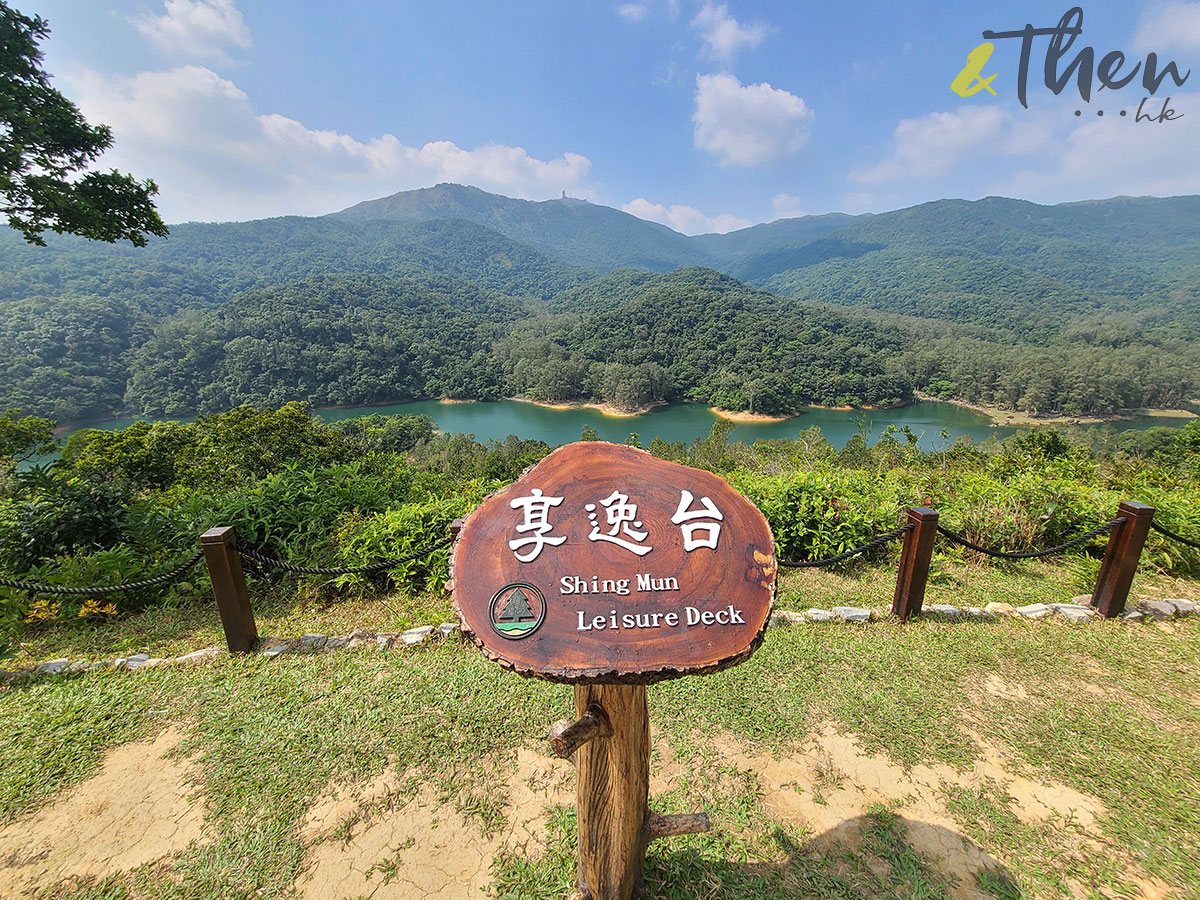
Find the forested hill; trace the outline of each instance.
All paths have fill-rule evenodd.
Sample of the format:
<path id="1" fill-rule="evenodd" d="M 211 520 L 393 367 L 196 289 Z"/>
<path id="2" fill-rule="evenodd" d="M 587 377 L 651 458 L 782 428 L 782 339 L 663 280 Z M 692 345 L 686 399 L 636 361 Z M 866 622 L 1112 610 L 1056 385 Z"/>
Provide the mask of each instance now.
<path id="1" fill-rule="evenodd" d="M 1126 198 L 1046 207 L 1012 199 L 990 198 L 974 202 L 943 201 L 860 219 L 811 242 L 769 248 L 728 261 L 725 268 L 733 274 L 787 296 L 988 326 L 1039 343 L 1057 334 L 1105 331 L 1123 343 L 1148 333 L 1200 336 L 1200 196 L 1169 198 Z"/>
<path id="2" fill-rule="evenodd" d="M 486 398 L 514 392 L 543 399 L 597 398 L 624 404 L 691 398 L 761 412 L 790 410 L 806 402 L 874 404 L 907 400 L 914 390 L 1029 411 L 1089 414 L 1136 406 L 1171 406 L 1200 397 L 1200 197 L 1121 199 L 1046 207 L 1014 200 L 943 201 L 874 216 L 832 215 L 785 220 L 732 233 L 691 238 L 611 209 L 575 200 L 529 203 L 456 186 L 441 186 L 365 203 L 333 216 L 174 226 L 170 237 L 138 250 L 48 234 L 48 247 L 29 247 L 14 231 L 0 230 L 0 405 L 71 422 L 121 414 L 178 413 L 292 399 L 342 405 L 429 396 Z"/>
<path id="3" fill-rule="evenodd" d="M 455 184 L 440 184 L 435 187 L 398 193 L 391 196 L 358 204 L 328 217 L 341 221 L 362 222 L 383 220 L 412 222 L 456 218 L 482 225 L 565 261 L 604 271 L 625 266 L 663 272 L 682 266 L 713 263 L 715 259 L 696 242 L 668 228 L 615 209 L 571 198 L 539 202 L 514 199 Z"/>
<path id="4" fill-rule="evenodd" d="M 68 236 L 46 235 L 47 247 L 30 246 L 12 229 L 0 229 L 0 302 L 66 294 L 104 296 L 136 295 L 136 299 L 167 309 L 218 305 L 242 291 L 311 275 L 331 273 L 382 273 L 412 275 L 433 271 L 517 296 L 548 298 L 591 277 L 593 272 L 555 260 L 539 251 L 479 225 L 455 219 L 414 222 L 377 221 L 350 223 L 328 218 L 284 217 L 238 223 L 174 225 L 168 239 L 153 239 L 146 248 L 98 243 Z"/>
<path id="5" fill-rule="evenodd" d="M 515 200 L 456 185 L 440 185 L 362 203 L 332 217 L 352 221 L 431 221 L 453 216 L 477 222 L 558 258 L 606 271 L 622 267 L 666 271 L 677 266 L 706 265 L 790 298 L 866 307 L 912 316 L 981 325 L 1040 344 L 1058 335 L 1098 329 L 1124 342 L 1144 332 L 1184 329 L 1189 336 L 1200 337 L 1200 197 L 1125 198 L 1048 206 L 996 197 L 976 201 L 942 200 L 877 215 L 832 214 L 781 220 L 721 235 L 685 236 L 605 207 L 569 199 L 539 202 Z"/>
<path id="6" fill-rule="evenodd" d="M 188 312 L 167 320 L 130 357 L 127 400 L 134 408 L 155 415 L 222 410 L 241 402 L 276 406 L 294 398 L 320 405 L 348 405 L 436 396 L 493 399 L 516 394 L 547 401 L 593 399 L 631 408 L 655 401 L 687 399 L 762 412 L 790 412 L 812 403 L 894 404 L 912 399 L 911 381 L 888 371 L 888 357 L 901 349 L 894 333 L 860 317 L 828 309 L 802 307 L 709 269 L 691 268 L 665 275 L 609 276 L 576 293 L 559 314 L 457 281 L 366 275 L 333 275 L 307 278 L 240 295 L 219 309 L 200 314 Z"/>

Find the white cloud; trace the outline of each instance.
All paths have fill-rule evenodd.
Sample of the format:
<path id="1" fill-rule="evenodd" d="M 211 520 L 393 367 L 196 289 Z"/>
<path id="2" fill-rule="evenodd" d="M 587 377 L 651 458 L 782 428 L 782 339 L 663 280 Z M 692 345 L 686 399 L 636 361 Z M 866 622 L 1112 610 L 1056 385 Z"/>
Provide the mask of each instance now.
<path id="1" fill-rule="evenodd" d="M 646 6 L 638 3 L 625 3 L 617 7 L 617 12 L 620 16 L 628 21 L 635 22 L 640 22 L 647 16 L 648 10 Z"/>
<path id="2" fill-rule="evenodd" d="M 159 207 L 167 221 L 244 219 L 287 214 L 313 215 L 328 212 L 367 199 L 443 181 L 466 183 L 511 196 L 533 199 L 556 197 L 564 188 L 576 196 L 594 196 L 587 182 L 590 160 L 569 151 L 550 161 L 532 157 L 523 148 L 490 143 L 468 151 L 447 140 L 410 147 L 389 133 L 363 141 L 339 132 L 309 129 L 302 123 L 278 114 L 258 114 L 246 94 L 229 80 L 204 67 L 191 66 L 112 79 L 90 72 L 71 79 L 72 95 L 88 119 L 111 125 L 115 138 L 114 148 L 107 153 L 103 164 L 155 179 L 161 188 Z"/>
<path id="3" fill-rule="evenodd" d="M 654 204 L 640 197 L 623 205 L 622 210 L 637 217 L 662 224 L 684 234 L 723 233 L 750 226 L 751 222 L 728 213 L 719 214 L 711 217 L 692 207 L 680 205 L 673 205 L 668 208 L 660 204 Z"/>
<path id="4" fill-rule="evenodd" d="M 246 49 L 252 46 L 250 31 L 232 0 L 165 0 L 165 13 L 160 16 L 147 14 L 131 20 L 140 33 L 165 52 L 200 58 L 226 59 L 225 49 L 230 46 Z"/>
<path id="5" fill-rule="evenodd" d="M 1165 3 L 1153 3 L 1145 9 L 1139 23 L 1133 42 L 1135 49 L 1142 51 L 1161 51 L 1168 48 L 1200 49 L 1200 2 L 1183 2 L 1179 0 Z M 1181 74 L 1187 72 L 1186 68 L 1181 65 Z"/>
<path id="6" fill-rule="evenodd" d="M 695 146 L 714 154 L 722 165 L 753 166 L 787 159 L 797 154 L 807 144 L 813 113 L 801 98 L 767 83 L 743 85 L 731 74 L 698 75 L 693 118 Z"/>
<path id="7" fill-rule="evenodd" d="M 773 196 L 771 201 L 774 212 L 778 218 L 793 218 L 806 215 L 800 196 L 784 193 L 780 193 Z"/>
<path id="8" fill-rule="evenodd" d="M 1131 107 L 1126 117 L 1107 115 L 1075 126 L 1060 139 L 1051 166 L 1031 165 L 1006 182 L 996 186 L 996 192 L 1049 203 L 1088 198 L 1101 198 L 1122 195 L 1139 196 L 1144 195 L 1167 196 L 1200 193 L 1200 170 L 1195 161 L 1195 148 L 1200 145 L 1200 92 L 1173 96 L 1170 105 L 1181 117 L 1171 122 L 1135 122 L 1136 107 Z M 1157 114 L 1161 108 L 1161 100 L 1146 105 Z"/>
<path id="9" fill-rule="evenodd" d="M 1009 113 L 995 106 L 972 106 L 953 112 L 934 112 L 916 119 L 903 119 L 896 127 L 893 138 L 893 148 L 890 156 L 875 164 L 853 169 L 848 176 L 854 181 L 870 185 L 916 177 L 933 177 L 945 174 L 964 158 L 986 152 L 989 145 L 996 145 L 1012 121 Z"/>
<path id="10" fill-rule="evenodd" d="M 772 29 L 763 22 L 743 24 L 729 15 L 725 5 L 708 1 L 692 21 L 692 25 L 700 31 L 706 53 L 713 58 L 728 64 L 741 50 L 755 47 L 762 42 Z"/>
<path id="11" fill-rule="evenodd" d="M 903 121 L 896 127 L 892 152 L 881 161 L 851 170 L 848 180 L 873 188 L 882 188 L 880 194 L 845 204 L 849 212 L 895 202 L 897 189 L 906 197 L 915 179 L 946 178 L 936 186 L 940 195 L 964 196 L 1003 195 L 1050 203 L 1125 195 L 1171 195 L 1200 193 L 1200 168 L 1195 165 L 1195 147 L 1200 145 L 1200 93 L 1173 95 L 1169 105 L 1179 118 L 1166 122 L 1136 121 L 1138 106 L 1134 97 L 1124 106 L 1110 105 L 1104 116 L 1075 117 L 1058 105 L 1009 112 L 993 106 L 967 107 L 954 112 L 941 112 Z M 1157 116 L 1164 100 L 1157 99 L 1145 104 L 1145 111 Z"/>

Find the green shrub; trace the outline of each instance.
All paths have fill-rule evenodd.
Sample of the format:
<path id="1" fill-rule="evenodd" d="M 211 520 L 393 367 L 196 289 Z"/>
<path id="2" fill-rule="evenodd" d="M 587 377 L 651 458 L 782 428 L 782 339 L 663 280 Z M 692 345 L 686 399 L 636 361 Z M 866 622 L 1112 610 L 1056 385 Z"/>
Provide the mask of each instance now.
<path id="1" fill-rule="evenodd" d="M 275 410 L 241 406 L 224 413 L 202 416 L 193 424 L 139 422 L 119 431 L 90 430 L 71 436 L 63 458 L 85 476 L 122 482 L 138 489 L 161 489 L 176 485 L 202 490 L 247 484 L 290 466 L 317 467 L 350 460 L 360 452 L 350 438 L 312 416 L 306 404 L 293 402 Z"/>
<path id="2" fill-rule="evenodd" d="M 499 488 L 501 483 L 477 481 L 460 486 L 456 492 L 446 496 L 428 497 L 420 502 L 409 503 L 370 515 L 356 513 L 345 520 L 334 539 L 338 552 L 339 565 L 350 567 L 366 565 L 385 559 L 399 558 L 446 539 L 452 520 L 466 515 L 480 503 L 487 494 Z M 434 592 L 442 591 L 449 576 L 447 565 L 449 552 L 448 547 L 399 565 L 386 573 L 393 585 L 402 590 Z M 373 582 L 370 576 L 348 575 L 337 578 L 336 584 L 363 592 L 368 590 Z"/>
<path id="3" fill-rule="evenodd" d="M 432 418 L 426 415 L 377 415 L 350 418 L 331 423 L 330 427 L 348 438 L 359 453 L 386 452 L 404 452 L 432 439 L 436 431 L 436 424 Z"/>
<path id="4" fill-rule="evenodd" d="M 381 459 L 310 468 L 294 463 L 249 485 L 221 493 L 198 495 L 179 490 L 179 515 L 196 534 L 214 526 L 233 526 L 239 541 L 298 562 L 317 565 L 334 557 L 331 539 L 344 516 L 356 513 L 369 515 L 408 501 L 414 490 L 414 473 L 406 466 Z"/>
<path id="5" fill-rule="evenodd" d="M 872 476 L 858 471 L 827 469 L 764 477 L 741 471 L 732 474 L 730 479 L 734 486 L 759 507 L 770 524 L 782 558 L 799 560 L 823 558 L 849 550 L 897 527 L 900 505 Z"/>

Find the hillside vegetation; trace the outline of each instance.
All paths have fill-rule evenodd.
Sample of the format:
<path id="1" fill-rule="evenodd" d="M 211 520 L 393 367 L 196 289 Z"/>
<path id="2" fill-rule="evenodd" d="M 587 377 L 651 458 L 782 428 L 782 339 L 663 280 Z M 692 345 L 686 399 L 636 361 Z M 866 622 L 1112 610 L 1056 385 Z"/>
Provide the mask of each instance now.
<path id="1" fill-rule="evenodd" d="M 405 555 L 444 538 L 448 524 L 551 450 L 545 443 L 514 438 L 481 446 L 468 436 L 436 434 L 425 417 L 377 416 L 325 425 L 299 403 L 275 409 L 240 407 L 186 424 L 140 422 L 119 431 L 83 430 L 69 438 L 61 464 L 21 471 L 15 462 L 44 447 L 52 423 L 0 416 L 0 577 L 59 585 L 111 585 L 168 571 L 195 551 L 199 534 L 215 525 L 233 525 L 240 539 L 301 564 L 352 566 Z M 784 559 L 828 557 L 892 530 L 906 506 L 935 506 L 948 526 L 983 545 L 1021 551 L 1054 545 L 1111 519 L 1120 500 L 1136 499 L 1157 507 L 1156 520 L 1184 535 L 1200 535 L 1200 425 L 1125 434 L 1093 448 L 1046 429 L 980 446 L 965 440 L 932 453 L 919 451 L 915 434 L 888 429 L 870 450 L 862 433 L 836 451 L 814 428 L 793 440 L 729 444 L 729 423 L 720 423 L 708 438 L 688 445 L 655 440 L 647 449 L 657 456 L 720 473 L 764 511 Z M 202 594 L 199 572 L 183 584 L 122 593 L 109 598 L 57 597 L 0 587 L 0 638 L 66 618 L 82 621 Z M 1200 572 L 1200 553 L 1154 533 L 1145 547 L 1146 564 L 1177 575 Z M 444 550 L 389 572 L 394 585 L 441 593 L 446 579 Z M 324 597 L 377 592 L 386 583 L 383 576 L 304 580 Z M 1080 565 L 1095 567 L 1104 537 L 1078 550 Z"/>
<path id="2" fill-rule="evenodd" d="M 573 199 L 530 203 L 451 184 L 359 204 L 334 216 L 175 226 L 170 237 L 139 250 L 51 235 L 46 248 L 28 247 L 15 232 L 0 232 L 0 408 L 17 408 L 68 423 L 126 414 L 178 414 L 294 400 L 332 406 L 435 396 L 484 399 L 517 394 L 545 400 L 601 400 L 631 409 L 652 401 L 697 400 L 736 410 L 786 414 L 806 404 L 875 405 L 909 402 L 916 391 L 1029 412 L 1086 415 L 1131 408 L 1179 406 L 1200 395 L 1200 198 L 1129 198 L 1047 207 L 1014 200 L 941 201 L 881 215 L 804 217 L 693 239 L 613 209 Z"/>

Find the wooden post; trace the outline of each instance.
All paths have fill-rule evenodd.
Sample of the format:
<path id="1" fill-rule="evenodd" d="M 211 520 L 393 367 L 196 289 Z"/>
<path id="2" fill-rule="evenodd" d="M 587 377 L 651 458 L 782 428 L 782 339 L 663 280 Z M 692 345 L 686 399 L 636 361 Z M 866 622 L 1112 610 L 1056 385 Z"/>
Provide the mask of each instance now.
<path id="1" fill-rule="evenodd" d="M 576 715 L 582 718 L 593 703 L 602 707 L 613 732 L 610 737 L 590 740 L 576 750 L 578 831 L 578 885 L 582 895 L 595 900 L 629 900 L 642 886 L 646 840 L 642 832 L 648 816 L 649 756 L 649 732 L 646 687 L 642 685 L 575 685 Z"/>
<path id="2" fill-rule="evenodd" d="M 233 547 L 235 536 L 233 527 L 218 527 L 207 530 L 201 537 L 201 544 L 228 646 L 231 652 L 253 652 L 258 640 L 257 627 L 250 604 L 241 562 L 241 555 Z"/>
<path id="3" fill-rule="evenodd" d="M 1153 517 L 1155 509 L 1149 505 L 1132 501 L 1119 503 L 1118 516 L 1127 520 L 1112 529 L 1090 604 L 1106 618 L 1114 618 L 1124 611 L 1130 588 Z"/>
<path id="4" fill-rule="evenodd" d="M 893 613 L 904 623 L 910 616 L 920 614 L 926 586 L 939 515 L 937 511 L 926 507 L 908 509 L 908 522 L 914 526 L 905 535 L 893 602 Z"/>
<path id="5" fill-rule="evenodd" d="M 646 846 L 657 838 L 703 832 L 711 826 L 705 813 L 664 815 L 648 811 L 649 762 L 649 733 L 646 689 L 644 685 L 595 684 L 575 686 L 576 722 L 558 721 L 549 731 L 553 751 L 563 759 L 574 754 L 577 771 L 578 873 L 575 900 L 626 900 L 642 894 Z"/>

